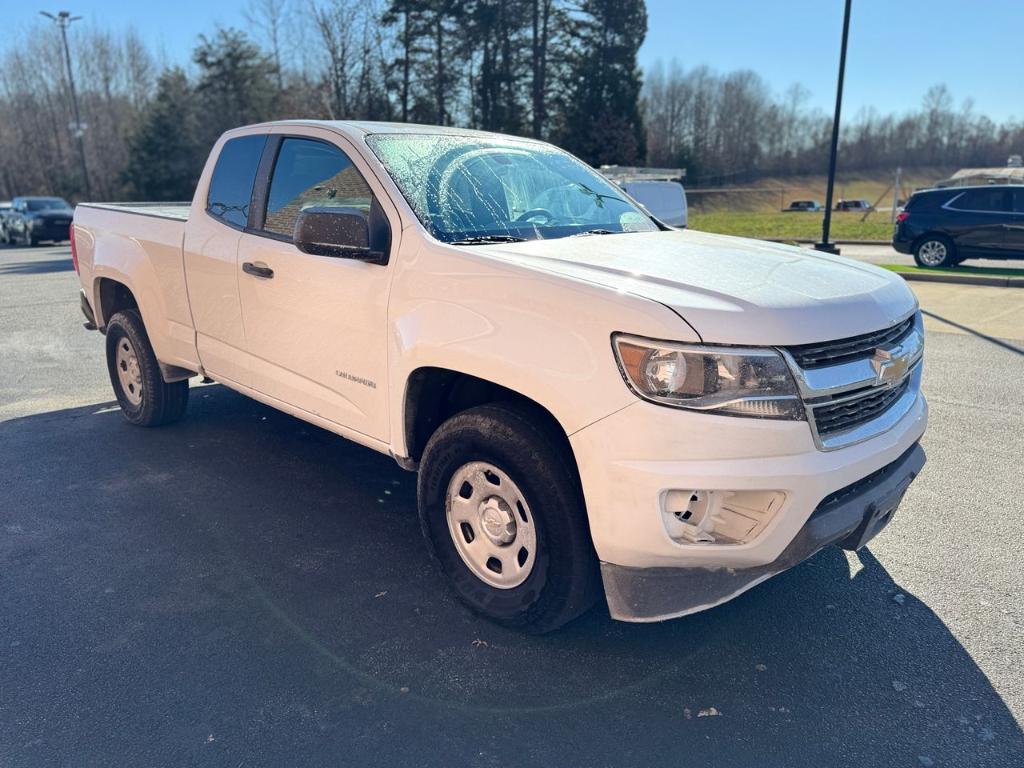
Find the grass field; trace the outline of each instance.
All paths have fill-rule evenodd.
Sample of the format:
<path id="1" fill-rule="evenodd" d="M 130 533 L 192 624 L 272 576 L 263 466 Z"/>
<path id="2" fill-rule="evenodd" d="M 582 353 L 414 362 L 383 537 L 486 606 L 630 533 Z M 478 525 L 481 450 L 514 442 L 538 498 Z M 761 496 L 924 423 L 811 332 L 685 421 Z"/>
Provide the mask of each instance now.
<path id="1" fill-rule="evenodd" d="M 951 268 L 922 268 L 917 266 L 901 265 L 880 265 L 881 267 L 899 273 L 940 273 L 960 275 L 978 275 L 1000 277 L 1024 277 L 1024 269 L 963 266 L 963 265 Z"/>
<path id="2" fill-rule="evenodd" d="M 825 199 L 826 177 L 822 175 L 762 179 L 756 183 L 727 187 L 718 187 L 717 191 L 687 190 L 691 228 L 704 231 L 757 238 L 807 239 L 820 240 L 823 213 L 782 213 L 781 209 L 794 200 L 813 199 L 823 203 Z M 891 212 L 893 174 L 887 170 L 873 173 L 839 174 L 836 181 L 835 199 L 865 199 L 879 207 L 862 222 L 860 213 L 833 213 L 830 238 L 841 240 L 890 240 L 892 235 Z M 949 176 L 953 168 L 923 168 L 908 171 L 902 175 L 900 198 L 905 199 L 915 189 L 932 186 L 935 181 Z"/>
<path id="3" fill-rule="evenodd" d="M 694 230 L 764 239 L 775 238 L 797 240 L 806 239 L 821 240 L 823 213 L 737 212 L 721 210 L 708 213 L 690 210 L 689 227 Z M 863 213 L 834 213 L 832 217 L 830 237 L 834 240 L 889 240 L 892 236 L 893 228 L 888 214 L 873 213 L 866 221 L 861 221 Z"/>

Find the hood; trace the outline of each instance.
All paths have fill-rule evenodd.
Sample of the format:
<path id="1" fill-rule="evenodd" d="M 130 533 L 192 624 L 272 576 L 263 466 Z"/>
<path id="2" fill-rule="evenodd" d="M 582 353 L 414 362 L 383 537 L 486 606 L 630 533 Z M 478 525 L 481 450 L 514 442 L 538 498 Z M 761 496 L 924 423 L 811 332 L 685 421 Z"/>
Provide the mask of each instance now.
<path id="1" fill-rule="evenodd" d="M 916 299 L 900 276 L 871 265 L 798 247 L 691 231 L 664 231 L 530 241 L 507 245 L 471 246 L 471 250 L 509 261 L 643 296 L 668 306 L 683 318 L 705 342 L 745 345 L 791 345 L 831 340 L 879 330 L 904 318 L 916 308 Z"/>

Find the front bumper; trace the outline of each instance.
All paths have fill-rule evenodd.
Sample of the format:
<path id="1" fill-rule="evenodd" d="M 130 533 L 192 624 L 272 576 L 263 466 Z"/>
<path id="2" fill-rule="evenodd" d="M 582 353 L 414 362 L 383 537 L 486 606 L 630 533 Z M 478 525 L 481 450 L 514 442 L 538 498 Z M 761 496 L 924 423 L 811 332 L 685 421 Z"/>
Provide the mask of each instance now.
<path id="1" fill-rule="evenodd" d="M 702 610 L 724 601 L 806 557 L 827 543 L 814 522 L 814 547 L 793 544 L 811 535 L 804 530 L 817 509 L 833 494 L 876 475 L 882 469 L 895 465 L 915 448 L 927 425 L 927 402 L 919 393 L 907 413 L 888 431 L 856 444 L 830 451 L 819 450 L 807 422 L 762 420 L 700 414 L 639 401 L 577 432 L 570 437 L 582 481 L 593 543 L 602 567 L 609 607 L 615 619 L 650 621 Z M 749 540 L 738 543 L 690 543 L 671 537 L 666 527 L 662 500 L 674 489 L 700 489 L 707 492 L 776 492 L 785 498 L 765 526 Z"/>
<path id="2" fill-rule="evenodd" d="M 897 460 L 867 478 L 833 494 L 820 504 L 784 551 L 771 563 L 739 569 L 726 567 L 660 568 L 630 568 L 602 562 L 601 571 L 611 615 L 620 620 L 638 622 L 658 621 L 700 611 L 728 601 L 766 579 L 798 564 L 830 544 L 837 544 L 844 549 L 858 550 L 878 534 L 891 520 L 907 488 L 924 466 L 926 456 L 921 446 L 917 443 Z"/>
<path id="3" fill-rule="evenodd" d="M 47 220 L 41 223 L 32 223 L 29 227 L 28 231 L 31 237 L 40 241 L 50 241 L 57 242 L 69 240 L 69 236 L 70 221 L 59 220 L 55 221 Z"/>

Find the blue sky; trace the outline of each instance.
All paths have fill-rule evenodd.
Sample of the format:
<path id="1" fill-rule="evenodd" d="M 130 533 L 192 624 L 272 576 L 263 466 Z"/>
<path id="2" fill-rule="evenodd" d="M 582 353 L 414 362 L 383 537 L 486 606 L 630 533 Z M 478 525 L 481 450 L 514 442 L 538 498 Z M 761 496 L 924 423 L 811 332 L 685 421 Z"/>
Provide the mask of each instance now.
<path id="1" fill-rule="evenodd" d="M 1024 23 L 1024 0 L 854 0 L 843 114 L 853 116 L 862 107 L 873 106 L 883 113 L 904 111 L 916 107 L 929 85 L 945 81 L 958 105 L 966 98 L 974 99 L 975 110 L 1000 120 L 1013 116 L 1024 120 L 1024 65 L 1019 40 Z M 798 81 L 810 91 L 809 104 L 830 111 L 833 105 L 843 0 L 647 0 L 650 25 L 640 59 L 642 66 L 675 58 L 686 68 L 705 64 L 721 72 L 744 67 L 758 71 L 778 93 Z M 242 12 L 248 0 L 172 0 L 168 2 L 138 2 L 134 0 L 60 0 L 58 5 L 39 4 L 33 0 L 5 1 L 3 15 L 17 33 L 44 21 L 37 12 L 65 7 L 86 17 L 86 23 L 114 29 L 132 24 L 154 48 L 162 50 L 168 61 L 186 63 L 199 33 L 210 30 L 215 23 L 245 26 Z M 4 34 L 0 40 L 0 49 L 18 36 Z M 305 5 L 301 0 L 292 0 L 294 9 Z"/>
<path id="2" fill-rule="evenodd" d="M 1021 51 L 1021 31 L 1024 27 L 1024 0 L 853 0 L 844 95 L 844 114 L 853 116 L 861 107 L 873 106 L 883 113 L 904 111 L 918 106 L 925 91 L 933 84 L 946 82 L 958 106 L 968 97 L 974 100 L 975 110 L 1000 121 L 1012 115 L 1024 120 L 1024 58 Z M 798 81 L 811 92 L 810 103 L 831 111 L 834 105 L 842 23 L 843 0 L 647 0 L 650 27 L 641 55 L 641 65 L 674 57 L 686 68 L 703 62 L 718 70 L 748 68 L 757 71 L 779 92 Z"/>

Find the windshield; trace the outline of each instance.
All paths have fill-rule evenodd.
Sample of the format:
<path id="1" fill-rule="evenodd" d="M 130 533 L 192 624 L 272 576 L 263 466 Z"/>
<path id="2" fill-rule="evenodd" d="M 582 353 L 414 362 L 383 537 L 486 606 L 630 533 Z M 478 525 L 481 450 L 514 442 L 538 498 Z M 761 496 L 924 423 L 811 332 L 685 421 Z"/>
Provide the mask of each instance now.
<path id="1" fill-rule="evenodd" d="M 26 208 L 30 211 L 40 211 L 54 209 L 66 209 L 70 208 L 69 204 L 61 198 L 39 198 L 26 200 Z"/>
<path id="2" fill-rule="evenodd" d="M 418 217 L 437 239 L 447 242 L 484 242 L 558 238 L 586 233 L 604 234 L 658 230 L 649 216 L 623 196 L 623 192 L 587 166 L 566 153 L 539 142 L 474 136 L 384 134 L 368 136 L 367 143 L 389 172 Z"/>

